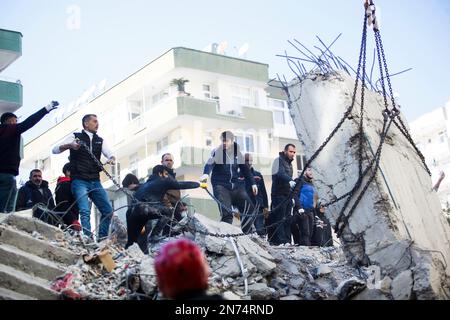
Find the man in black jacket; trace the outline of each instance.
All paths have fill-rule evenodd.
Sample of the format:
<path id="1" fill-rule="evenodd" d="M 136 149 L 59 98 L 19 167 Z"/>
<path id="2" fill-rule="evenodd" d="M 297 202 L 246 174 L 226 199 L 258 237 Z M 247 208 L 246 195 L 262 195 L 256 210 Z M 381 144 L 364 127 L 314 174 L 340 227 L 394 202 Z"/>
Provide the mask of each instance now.
<path id="1" fill-rule="evenodd" d="M 271 210 L 268 220 L 268 240 L 271 245 L 291 244 L 291 232 L 290 225 L 291 221 L 292 200 L 291 191 L 295 186 L 295 181 L 292 179 L 293 173 L 292 161 L 294 160 L 296 152 L 296 147 L 292 144 L 287 144 L 282 152 L 279 153 L 279 157 L 275 159 L 272 167 Z"/>
<path id="2" fill-rule="evenodd" d="M 20 150 L 21 134 L 28 130 L 41 120 L 45 115 L 58 106 L 58 102 L 52 101 L 51 103 L 29 117 L 21 123 L 17 123 L 17 116 L 10 112 L 3 113 L 0 119 L 0 204 L 0 213 L 13 211 L 17 191 L 15 178 L 18 174 L 21 157 L 20 156 Z"/>
<path id="3" fill-rule="evenodd" d="M 232 224 L 233 216 L 231 206 L 237 206 L 241 215 L 241 228 L 244 233 L 250 233 L 254 220 L 255 214 L 254 206 L 245 189 L 246 183 L 251 186 L 252 192 L 255 197 L 258 192 L 258 188 L 249 169 L 245 164 L 244 158 L 239 149 L 239 145 L 235 142 L 233 133 L 229 131 L 225 131 L 221 135 L 222 144 L 212 151 L 211 155 L 204 167 L 203 174 L 199 180 L 206 183 L 210 173 L 212 174 L 211 181 L 214 196 L 219 201 L 218 205 L 221 216 L 221 221 Z M 242 175 L 246 181 L 239 179 Z"/>
<path id="4" fill-rule="evenodd" d="M 33 169 L 30 173 L 30 180 L 26 182 L 24 186 L 19 189 L 18 197 L 16 205 L 16 210 L 23 210 L 32 208 L 35 204 L 40 204 L 44 206 L 49 210 L 53 210 L 55 206 L 52 194 L 48 187 L 48 182 L 42 179 L 42 174 L 41 170 L 37 169 Z M 52 215 L 46 212 L 41 209 L 37 209 L 33 211 L 33 216 L 42 220 L 50 224 L 54 224 L 54 220 L 52 217 Z"/>
<path id="5" fill-rule="evenodd" d="M 251 154 L 247 153 L 244 155 L 245 159 L 245 164 L 248 166 L 258 188 L 258 194 L 255 196 L 250 185 L 246 184 L 246 191 L 252 201 L 253 205 L 257 206 L 258 210 L 257 215 L 254 221 L 255 228 L 258 235 L 262 236 L 266 236 L 265 219 L 268 215 L 268 199 L 263 176 L 260 172 L 254 169 L 253 164 L 253 158 Z"/>
<path id="6" fill-rule="evenodd" d="M 78 220 L 79 213 L 78 208 L 75 197 L 73 195 L 71 189 L 71 174 L 70 163 L 66 163 L 63 167 L 62 171 L 65 175 L 58 178 L 55 193 L 56 206 L 54 212 L 61 212 L 60 216 L 63 222 L 66 226 L 70 226 L 74 230 L 81 231 L 81 226 Z"/>
<path id="7" fill-rule="evenodd" d="M 107 237 L 112 216 L 112 207 L 107 194 L 100 182 L 100 177 L 99 173 L 102 169 L 92 157 L 100 161 L 102 153 L 108 159 L 107 163 L 114 165 L 115 159 L 111 151 L 101 137 L 97 135 L 99 125 L 96 114 L 88 114 L 82 117 L 83 130 L 70 136 L 60 145 L 53 147 L 53 154 L 58 154 L 66 150 L 70 150 L 70 158 L 72 187 L 72 192 L 76 199 L 78 206 L 83 233 L 88 237 L 92 237 L 90 219 L 91 207 L 88 198 L 90 198 L 100 212 L 101 216 L 98 235 L 100 239 Z"/>
<path id="8" fill-rule="evenodd" d="M 148 252 L 147 242 L 153 243 L 158 242 L 161 238 L 161 233 L 164 227 L 172 216 L 172 211 L 163 204 L 163 200 L 164 196 L 168 190 L 172 190 L 193 189 L 201 186 L 199 182 L 182 181 L 178 181 L 169 176 L 167 169 L 162 165 L 158 165 L 153 168 L 152 173 L 148 181 L 139 187 L 135 194 L 135 200 L 141 202 L 134 206 L 127 218 L 128 241 L 126 245 L 126 248 L 137 242 L 143 252 L 146 253 Z M 153 220 L 157 220 L 155 227 L 151 228 L 150 224 Z M 146 229 L 143 231 L 144 225 Z"/>

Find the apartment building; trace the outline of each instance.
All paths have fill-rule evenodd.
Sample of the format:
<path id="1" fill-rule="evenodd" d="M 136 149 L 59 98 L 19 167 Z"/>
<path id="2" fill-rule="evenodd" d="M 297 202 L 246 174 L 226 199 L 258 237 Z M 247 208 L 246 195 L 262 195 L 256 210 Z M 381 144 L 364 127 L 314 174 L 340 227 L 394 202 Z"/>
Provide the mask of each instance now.
<path id="1" fill-rule="evenodd" d="M 14 112 L 22 106 L 23 96 L 23 89 L 20 81 L 4 76 L 4 70 L 22 55 L 22 34 L 19 32 L 2 29 L 0 29 L 0 114 L 7 112 Z"/>
<path id="2" fill-rule="evenodd" d="M 177 180 L 198 180 L 202 173 L 202 169 L 213 148 L 219 144 L 219 134 L 227 129 L 234 132 L 243 152 L 253 153 L 255 168 L 263 172 L 270 195 L 272 161 L 287 142 L 298 144 L 284 94 L 279 88 L 268 86 L 268 64 L 261 63 L 218 54 L 180 47 L 169 50 L 80 108 L 66 111 L 67 115 L 54 126 L 28 143 L 25 148 L 25 158 L 22 163 L 22 173 L 37 167 L 41 169 L 45 178 L 54 186 L 64 164 L 68 159 L 68 152 L 57 155 L 51 154 L 51 149 L 74 132 L 80 130 L 82 115 L 89 113 L 97 114 L 99 122 L 99 134 L 113 150 L 118 161 L 115 167 L 105 167 L 120 183 L 127 173 L 133 173 L 144 182 L 153 166 L 160 163 L 162 154 L 169 152 L 174 156 Z M 218 217 L 217 205 L 203 189 L 195 189 L 184 193 L 192 206 L 198 212 L 214 218 Z M 107 188 L 115 210 L 126 205 L 126 197 L 102 174 L 102 183 Z M 294 166 L 301 165 L 302 160 L 299 156 Z M 126 209 L 120 209 L 121 216 Z"/>
<path id="3" fill-rule="evenodd" d="M 444 171 L 446 177 L 441 184 L 438 193 L 443 208 L 450 208 L 450 145 L 448 132 L 450 132 L 450 102 L 443 107 L 436 109 L 421 116 L 410 124 L 411 133 L 418 147 L 424 155 L 427 164 L 431 171 L 433 184 L 435 183 L 439 176 L 439 171 Z"/>

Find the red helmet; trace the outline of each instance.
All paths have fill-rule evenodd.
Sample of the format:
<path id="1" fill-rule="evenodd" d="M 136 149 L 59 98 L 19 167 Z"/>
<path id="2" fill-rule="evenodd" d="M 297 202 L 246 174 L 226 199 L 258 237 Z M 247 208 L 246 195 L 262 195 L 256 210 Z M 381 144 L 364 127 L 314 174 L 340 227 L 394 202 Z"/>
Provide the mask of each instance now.
<path id="1" fill-rule="evenodd" d="M 200 248 L 193 242 L 187 239 L 178 239 L 165 243 L 157 253 L 154 261 L 158 284 L 159 288 L 165 297 L 173 299 L 184 292 L 198 290 L 206 290 L 208 287 L 208 278 L 210 271 L 208 264 Z"/>

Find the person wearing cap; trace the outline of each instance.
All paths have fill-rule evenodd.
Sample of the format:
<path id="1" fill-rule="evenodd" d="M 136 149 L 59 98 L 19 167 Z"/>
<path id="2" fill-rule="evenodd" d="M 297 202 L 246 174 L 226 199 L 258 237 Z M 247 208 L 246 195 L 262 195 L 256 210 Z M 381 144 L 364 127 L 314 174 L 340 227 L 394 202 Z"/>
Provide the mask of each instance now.
<path id="1" fill-rule="evenodd" d="M 251 232 L 253 224 L 257 214 L 252 201 L 248 195 L 245 188 L 246 183 L 250 186 L 254 196 L 258 195 L 258 188 L 248 166 L 245 163 L 244 157 L 240 151 L 239 145 L 234 140 L 234 134 L 229 131 L 224 131 L 220 136 L 222 143 L 212 151 L 211 155 L 204 167 L 203 174 L 199 180 L 206 183 L 211 172 L 211 181 L 214 196 L 217 200 L 222 222 L 232 224 L 233 218 L 232 206 L 237 206 L 241 215 L 241 228 L 243 232 L 247 234 Z M 245 179 L 240 179 L 241 175 Z"/>
<path id="2" fill-rule="evenodd" d="M 35 125 L 47 114 L 60 104 L 56 101 L 52 101 L 46 106 L 30 116 L 27 119 L 20 123 L 17 122 L 17 117 L 14 113 L 8 112 L 2 114 L 0 118 L 0 205 L 0 213 L 10 212 L 14 210 L 17 191 L 15 178 L 19 173 L 19 169 L 21 158 L 20 153 L 21 135 Z"/>
<path id="3" fill-rule="evenodd" d="M 154 266 L 156 273 L 158 288 L 165 298 L 176 300 L 226 300 L 219 294 L 207 295 L 208 283 L 208 278 L 211 273 L 210 268 L 202 251 L 198 245 L 189 239 L 181 238 L 165 243 L 156 254 L 154 260 Z"/>

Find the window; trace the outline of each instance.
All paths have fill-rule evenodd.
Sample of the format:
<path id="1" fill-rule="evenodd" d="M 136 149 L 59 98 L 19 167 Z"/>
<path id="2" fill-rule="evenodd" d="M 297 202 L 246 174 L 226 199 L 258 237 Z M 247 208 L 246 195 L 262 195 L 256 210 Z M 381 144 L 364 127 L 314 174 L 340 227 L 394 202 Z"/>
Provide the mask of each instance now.
<path id="1" fill-rule="evenodd" d="M 268 105 L 273 111 L 274 124 L 284 125 L 287 124 L 288 120 L 286 119 L 290 119 L 288 112 L 288 108 L 286 108 L 286 105 L 284 101 L 270 98 L 268 98 Z"/>
<path id="2" fill-rule="evenodd" d="M 202 88 L 203 90 L 204 97 L 208 99 L 211 99 L 211 86 L 208 84 L 203 84 Z"/>
<path id="3" fill-rule="evenodd" d="M 168 89 L 163 89 L 165 90 L 162 90 L 156 94 L 152 96 L 152 104 L 154 105 L 158 103 L 162 100 L 166 98 L 169 94 L 167 90 Z"/>
<path id="4" fill-rule="evenodd" d="M 296 156 L 297 170 L 303 170 L 304 167 L 307 161 L 306 157 L 304 156 L 306 155 L 299 155 L 297 154 Z"/>
<path id="5" fill-rule="evenodd" d="M 167 136 L 162 139 L 158 141 L 157 142 L 157 152 L 159 152 L 163 149 L 168 146 L 168 138 Z"/>
<path id="6" fill-rule="evenodd" d="M 255 153 L 254 138 L 253 134 L 238 134 L 240 135 L 235 135 L 236 141 L 239 146 L 242 153 L 247 153 L 247 152 L 251 153 Z"/>
<path id="7" fill-rule="evenodd" d="M 285 121 L 284 111 L 282 111 L 274 110 L 273 116 L 274 114 L 274 120 L 276 124 L 283 124 L 287 123 Z"/>
<path id="8" fill-rule="evenodd" d="M 133 153 L 135 154 L 130 155 L 129 160 L 130 163 L 129 168 L 132 174 L 136 176 L 138 176 L 138 166 L 139 158 L 137 153 Z"/>
<path id="9" fill-rule="evenodd" d="M 445 138 L 446 134 L 445 132 L 440 132 L 439 135 L 439 143 L 443 143 L 445 142 Z"/>
<path id="10" fill-rule="evenodd" d="M 250 106 L 251 104 L 251 92 L 250 88 L 246 87 L 235 86 L 231 86 L 232 96 L 232 107 L 238 110 L 243 106 Z"/>
<path id="11" fill-rule="evenodd" d="M 131 96 L 127 99 L 128 115 L 129 120 L 131 121 L 135 119 L 140 117 L 143 112 L 143 104 L 142 93 L 138 92 Z"/>

